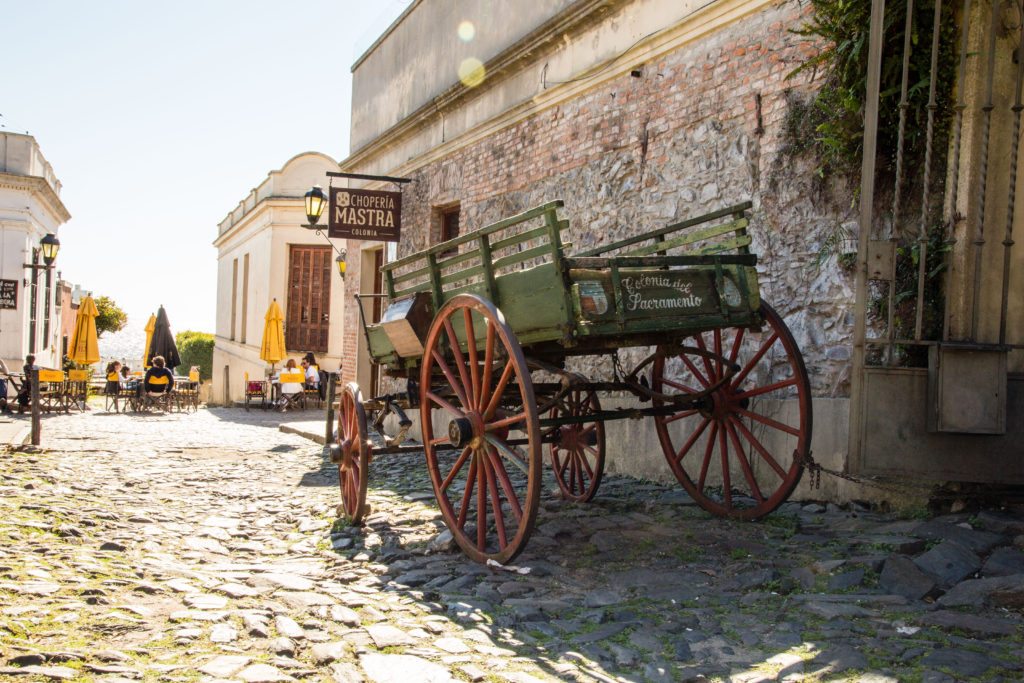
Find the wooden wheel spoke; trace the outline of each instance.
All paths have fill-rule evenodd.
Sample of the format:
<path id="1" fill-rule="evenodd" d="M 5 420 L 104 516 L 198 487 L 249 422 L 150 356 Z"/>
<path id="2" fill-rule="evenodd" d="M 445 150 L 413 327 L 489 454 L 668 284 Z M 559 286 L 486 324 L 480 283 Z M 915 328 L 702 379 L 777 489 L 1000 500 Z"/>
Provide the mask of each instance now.
<path id="1" fill-rule="evenodd" d="M 730 350 L 729 359 L 730 363 L 735 363 L 738 356 L 738 353 L 742 343 L 743 337 L 745 336 L 746 328 L 739 328 Z"/>
<path id="2" fill-rule="evenodd" d="M 451 470 L 445 479 L 440 488 L 442 492 L 447 491 L 453 481 L 463 466 L 468 457 L 472 452 L 472 448 L 467 446 L 453 465 Z"/>
<path id="3" fill-rule="evenodd" d="M 487 505 L 485 464 L 481 459 L 477 473 L 477 548 L 482 552 L 486 551 L 487 529 Z"/>
<path id="4" fill-rule="evenodd" d="M 746 426 L 741 420 L 731 417 L 733 424 L 765 461 L 776 473 L 783 481 L 786 477 L 786 473 L 776 460 Z"/>
<path id="5" fill-rule="evenodd" d="M 496 476 L 489 462 L 489 458 L 485 458 L 481 460 L 486 474 L 487 487 L 490 494 L 493 511 L 494 520 L 499 542 L 499 547 L 503 549 L 508 544 L 505 526 L 504 514 L 501 507 L 501 501 L 496 480 Z"/>
<path id="6" fill-rule="evenodd" d="M 495 339 L 495 326 L 488 321 L 486 334 L 483 373 L 478 391 L 476 396 L 477 402 L 474 408 L 477 410 L 482 410 L 484 393 L 490 385 L 493 370 Z"/>
<path id="7" fill-rule="evenodd" d="M 426 392 L 427 397 L 441 407 L 453 414 L 459 417 L 465 417 L 465 413 L 461 410 L 453 405 L 443 398 L 431 392 Z"/>
<path id="8" fill-rule="evenodd" d="M 521 471 L 528 476 L 529 474 L 529 467 L 528 460 L 517 452 L 514 448 L 510 447 L 500 439 L 492 435 L 486 434 L 484 437 L 488 444 L 492 446 L 503 459 L 508 461 L 515 465 Z"/>
<path id="9" fill-rule="evenodd" d="M 713 333 L 713 346 L 716 357 L 714 361 L 715 367 L 715 375 L 716 379 L 722 377 L 722 338 L 721 329 L 716 328 Z"/>
<path id="10" fill-rule="evenodd" d="M 703 491 L 712 455 L 714 450 L 715 440 L 718 430 L 718 423 L 716 420 L 712 425 L 712 429 L 707 441 L 704 457 L 701 468 L 697 486 L 698 490 Z"/>
<path id="11" fill-rule="evenodd" d="M 577 451 L 575 455 L 583 469 L 586 472 L 587 476 L 593 479 L 594 473 L 587 458 L 581 452 Z"/>
<path id="12" fill-rule="evenodd" d="M 749 462 L 740 442 L 732 420 L 727 420 L 725 423 L 731 441 L 743 474 L 750 488 L 751 493 L 759 503 L 763 503 L 765 499 L 759 488 Z"/>
<path id="13" fill-rule="evenodd" d="M 489 432 L 501 429 L 521 422 L 525 422 L 528 416 L 524 413 L 493 422 L 486 425 L 485 430 Z"/>
<path id="14" fill-rule="evenodd" d="M 778 332 L 774 331 L 761 345 L 759 349 L 744 366 L 740 372 L 736 375 L 731 384 L 732 389 L 739 387 L 742 382 L 770 348 L 779 338 Z"/>
<path id="15" fill-rule="evenodd" d="M 428 443 L 432 446 L 435 446 L 448 443 L 450 439 L 446 434 L 445 436 L 437 437 L 429 439 Z"/>
<path id="16" fill-rule="evenodd" d="M 695 409 L 691 410 L 686 410 L 669 417 L 665 418 L 665 423 L 670 423 L 682 419 L 686 418 L 698 413 L 699 411 Z"/>
<path id="17" fill-rule="evenodd" d="M 522 521 L 523 513 L 520 501 L 514 487 L 502 462 L 498 457 L 494 449 L 488 449 L 487 453 L 492 469 L 495 473 L 498 481 L 512 510 L 514 516 L 520 524 Z"/>
<path id="18" fill-rule="evenodd" d="M 758 413 L 755 413 L 747 409 L 739 408 L 737 412 L 744 416 L 778 430 L 799 437 L 800 435 L 800 430 Z"/>
<path id="19" fill-rule="evenodd" d="M 729 464 L 729 452 L 726 431 L 724 424 L 718 430 L 722 471 L 723 493 L 724 503 L 727 508 L 732 508 L 731 481 L 731 476 Z"/>
<path id="20" fill-rule="evenodd" d="M 470 405 L 466 396 L 463 386 L 458 382 L 439 351 L 436 348 L 433 352 L 433 356 L 439 368 L 445 376 L 451 387 L 455 392 L 464 407 L 469 408 Z M 460 362 L 460 369 L 462 367 Z"/>
<path id="21" fill-rule="evenodd" d="M 705 354 L 701 358 L 707 374 L 708 384 L 704 386 L 708 386 L 716 380 L 717 376 L 711 361 Z M 707 352 L 708 350 L 702 334 L 697 334 L 694 338 L 696 341 L 697 345 L 702 351 Z"/>
<path id="22" fill-rule="evenodd" d="M 468 308 L 464 310 L 464 326 L 466 331 L 467 341 L 467 351 L 469 358 L 470 381 L 469 392 L 472 408 L 477 406 L 480 387 L 479 381 L 480 376 L 476 343 L 471 311 Z"/>
<path id="23" fill-rule="evenodd" d="M 491 419 L 510 380 L 515 370 L 515 365 L 509 362 L 506 366 L 486 407 L 482 412 L 484 421 Z"/>
<path id="24" fill-rule="evenodd" d="M 476 480 L 477 466 L 475 457 L 471 462 L 462 498 L 460 502 L 460 506 L 457 519 L 457 525 L 460 529 L 464 529 L 471 499 Z"/>
<path id="25" fill-rule="evenodd" d="M 737 399 L 750 398 L 768 393 L 790 386 L 795 386 L 799 381 L 794 377 L 787 380 L 776 382 L 771 384 L 734 394 L 733 398 Z"/>
<path id="26" fill-rule="evenodd" d="M 690 359 L 687 355 L 681 355 L 680 358 L 694 376 L 694 377 L 702 386 L 706 388 L 710 386 L 710 382 L 706 379 Z"/>
<path id="27" fill-rule="evenodd" d="M 676 463 L 680 462 L 692 448 L 693 446 L 710 423 L 711 421 L 705 418 L 700 425 L 691 435 L 687 441 L 680 450 L 676 453 Z M 715 433 L 713 429 L 712 434 Z"/>

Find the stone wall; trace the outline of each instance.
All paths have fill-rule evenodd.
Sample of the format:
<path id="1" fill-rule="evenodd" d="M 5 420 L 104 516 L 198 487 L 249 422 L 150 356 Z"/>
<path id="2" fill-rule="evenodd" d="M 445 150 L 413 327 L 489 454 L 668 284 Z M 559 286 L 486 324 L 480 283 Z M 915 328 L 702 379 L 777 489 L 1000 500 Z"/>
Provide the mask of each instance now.
<path id="1" fill-rule="evenodd" d="M 762 295 L 784 315 L 804 353 L 816 396 L 846 396 L 853 318 L 853 277 L 839 270 L 833 258 L 815 268 L 820 246 L 838 225 L 854 220 L 848 188 L 822 189 L 815 180 L 812 162 L 789 157 L 784 133 L 789 90 L 806 91 L 815 86 L 804 77 L 785 78 L 814 48 L 788 30 L 802 23 L 809 9 L 796 2 L 783 2 L 641 67 L 638 76 L 626 74 L 600 83 L 573 100 L 548 109 L 412 172 L 403 203 L 403 239 L 399 246 L 400 258 L 438 240 L 435 207 L 460 201 L 463 233 L 545 202 L 562 198 L 570 227 L 564 236 L 575 252 L 749 199 L 754 203 L 750 230 L 760 261 Z M 607 362 L 600 359 L 582 359 L 585 371 L 597 375 Z"/>

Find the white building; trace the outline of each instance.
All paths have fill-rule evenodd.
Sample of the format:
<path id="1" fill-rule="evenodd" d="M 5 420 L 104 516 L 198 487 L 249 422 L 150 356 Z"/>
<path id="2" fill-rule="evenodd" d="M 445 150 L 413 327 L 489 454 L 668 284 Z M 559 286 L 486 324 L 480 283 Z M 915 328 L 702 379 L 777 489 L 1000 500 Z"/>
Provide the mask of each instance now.
<path id="1" fill-rule="evenodd" d="M 61 185 L 33 136 L 0 131 L 0 355 L 12 371 L 20 371 L 26 354 L 35 354 L 39 366 L 60 367 L 61 351 L 60 337 L 61 317 L 57 307 L 57 276 L 53 268 L 45 268 L 39 244 L 47 234 L 57 235 L 60 226 L 71 218 L 60 198 Z"/>
<path id="2" fill-rule="evenodd" d="M 265 314 L 275 298 L 284 313 L 286 344 L 289 356 L 298 359 L 307 352 L 314 352 L 322 369 L 335 372 L 341 364 L 345 286 L 335 263 L 336 254 L 325 237 L 301 226 L 307 222 L 303 197 L 312 185 L 326 185 L 326 172 L 339 169 L 336 161 L 321 153 L 307 152 L 293 157 L 279 170 L 270 172 L 265 180 L 253 190 L 221 221 L 214 245 L 218 250 L 218 270 L 216 336 L 213 361 L 214 402 L 232 402 L 243 398 L 245 373 L 252 379 L 263 379 L 269 366 L 259 358 Z"/>

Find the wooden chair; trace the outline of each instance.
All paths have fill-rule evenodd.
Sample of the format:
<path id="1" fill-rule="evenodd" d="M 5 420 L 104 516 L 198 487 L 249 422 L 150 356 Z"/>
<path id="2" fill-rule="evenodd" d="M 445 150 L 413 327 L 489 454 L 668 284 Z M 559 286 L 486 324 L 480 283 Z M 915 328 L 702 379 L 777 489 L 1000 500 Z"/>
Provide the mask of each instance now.
<path id="1" fill-rule="evenodd" d="M 140 394 L 141 400 L 140 409 L 145 410 L 152 408 L 159 408 L 165 412 L 170 412 L 173 398 L 173 387 L 172 380 L 166 377 L 151 377 L 148 384 L 152 386 L 162 386 L 166 388 L 163 391 L 157 392 L 148 391 L 144 385 Z"/>
<path id="2" fill-rule="evenodd" d="M 285 411 L 289 408 L 305 406 L 305 376 L 303 372 L 299 371 L 295 372 L 281 373 L 279 380 L 281 387 L 280 397 L 281 401 L 280 410 Z M 284 387 L 287 384 L 299 385 L 300 390 L 293 393 L 284 393 Z"/>
<path id="3" fill-rule="evenodd" d="M 107 374 L 104 388 L 105 410 L 109 413 L 112 406 L 115 412 L 120 412 L 120 403 L 128 403 L 128 393 L 122 390 L 120 383 L 121 377 L 118 372 L 112 372 Z"/>
<path id="4" fill-rule="evenodd" d="M 197 411 L 199 406 L 199 388 L 201 384 L 200 375 L 198 371 L 190 371 L 188 379 L 180 381 L 176 384 L 175 395 L 175 402 L 179 410 L 186 412 L 190 410 Z"/>
<path id="5" fill-rule="evenodd" d="M 39 370 L 39 388 L 40 410 L 46 412 L 70 412 L 67 403 L 65 386 L 66 378 L 64 371 L 43 368 Z"/>
<path id="6" fill-rule="evenodd" d="M 323 396 L 319 382 L 316 384 L 312 384 L 307 381 L 304 384 L 304 398 L 303 405 L 309 402 L 313 403 L 318 408 L 322 407 L 322 400 Z M 322 379 L 318 366 L 312 366 L 317 374 L 318 379 Z"/>
<path id="7" fill-rule="evenodd" d="M 259 400 L 259 406 L 262 410 L 266 408 L 269 400 L 268 391 L 268 381 L 249 380 L 249 375 L 246 371 L 244 374 L 244 385 L 245 391 L 244 395 L 245 401 L 245 409 L 248 411 L 252 402 Z"/>
<path id="8" fill-rule="evenodd" d="M 67 374 L 67 379 L 64 386 L 65 396 L 65 410 L 70 412 L 71 407 L 83 412 L 87 409 L 88 390 L 91 372 L 87 370 L 69 370 Z"/>

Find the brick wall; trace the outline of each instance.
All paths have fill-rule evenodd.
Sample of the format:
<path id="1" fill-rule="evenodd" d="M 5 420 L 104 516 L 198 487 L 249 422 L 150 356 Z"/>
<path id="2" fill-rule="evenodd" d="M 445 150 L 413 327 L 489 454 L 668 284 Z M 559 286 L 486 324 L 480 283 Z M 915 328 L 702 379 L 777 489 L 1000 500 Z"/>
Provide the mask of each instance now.
<path id="1" fill-rule="evenodd" d="M 810 9 L 796 2 L 784 2 L 642 67 L 640 77 L 624 74 L 409 174 L 414 180 L 405 191 L 400 257 L 437 241 L 436 207 L 460 201 L 463 233 L 547 201 L 562 198 L 570 227 L 564 237 L 577 251 L 750 199 L 754 202 L 751 230 L 760 260 L 762 295 L 785 316 L 804 352 L 816 395 L 846 395 L 850 338 L 853 324 L 853 277 L 838 270 L 833 260 L 814 268 L 820 243 L 836 225 L 854 220 L 849 189 L 839 186 L 826 195 L 815 181 L 812 161 L 789 158 L 783 134 L 788 90 L 809 91 L 807 77 L 785 78 L 814 48 L 787 30 L 800 24 Z M 580 359 L 581 370 L 600 376 L 595 359 Z"/>

